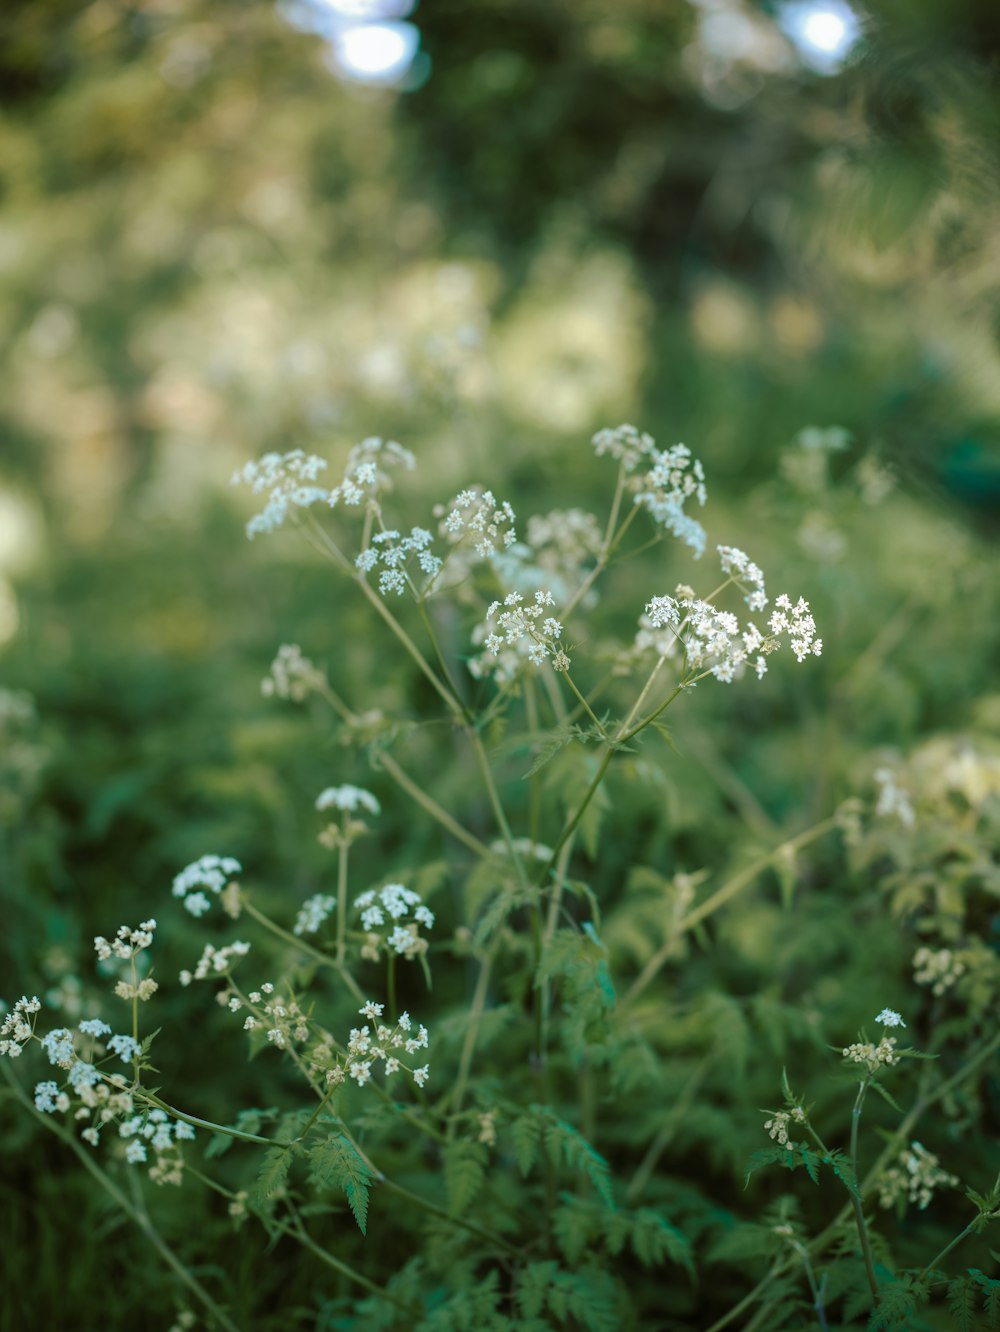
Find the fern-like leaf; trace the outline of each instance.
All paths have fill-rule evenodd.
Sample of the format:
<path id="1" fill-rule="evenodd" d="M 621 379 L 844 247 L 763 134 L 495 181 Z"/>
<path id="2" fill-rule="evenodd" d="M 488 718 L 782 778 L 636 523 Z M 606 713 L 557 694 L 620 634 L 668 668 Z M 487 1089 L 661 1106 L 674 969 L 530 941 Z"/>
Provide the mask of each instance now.
<path id="1" fill-rule="evenodd" d="M 947 1292 L 948 1309 L 954 1321 L 954 1332 L 975 1332 L 978 1322 L 976 1311 L 976 1290 L 974 1282 L 967 1276 L 963 1275 L 952 1280 L 949 1284 Z"/>
<path id="2" fill-rule="evenodd" d="M 268 1204 L 284 1186 L 293 1160 L 293 1152 L 290 1148 L 274 1147 L 265 1152 L 254 1183 L 249 1195 L 250 1206 L 256 1209 L 267 1209 Z"/>
<path id="3" fill-rule="evenodd" d="M 459 1140 L 447 1145 L 444 1154 L 444 1174 L 449 1213 L 454 1216 L 462 1214 L 480 1191 L 484 1178 L 487 1155 L 485 1147 L 477 1142 Z"/>
<path id="4" fill-rule="evenodd" d="M 561 1159 L 570 1167 L 586 1174 L 597 1194 L 609 1209 L 614 1210 L 615 1206 L 611 1183 L 610 1168 L 605 1160 L 578 1131 L 569 1124 L 553 1115 L 548 1118 L 544 1126 L 545 1145 L 551 1160 L 557 1165 Z"/>
<path id="5" fill-rule="evenodd" d="M 891 1282 L 880 1287 L 878 1303 L 871 1313 L 867 1326 L 867 1332 L 900 1332 L 909 1326 L 918 1304 L 918 1294 L 904 1277 L 900 1281 Z"/>
<path id="6" fill-rule="evenodd" d="M 511 1124 L 511 1133 L 515 1158 L 522 1177 L 527 1177 L 537 1159 L 542 1125 L 536 1115 L 529 1114 L 520 1117 Z"/>
<path id="7" fill-rule="evenodd" d="M 335 1188 L 344 1193 L 361 1233 L 366 1234 L 369 1192 L 372 1175 L 371 1170 L 350 1141 L 339 1133 L 314 1145 L 308 1153 L 311 1182 L 321 1189 Z"/>
<path id="8" fill-rule="evenodd" d="M 559 1265 L 553 1260 L 547 1260 L 530 1264 L 518 1274 L 516 1290 L 517 1303 L 522 1319 L 538 1318 L 543 1314 L 546 1304 L 548 1291 Z"/>

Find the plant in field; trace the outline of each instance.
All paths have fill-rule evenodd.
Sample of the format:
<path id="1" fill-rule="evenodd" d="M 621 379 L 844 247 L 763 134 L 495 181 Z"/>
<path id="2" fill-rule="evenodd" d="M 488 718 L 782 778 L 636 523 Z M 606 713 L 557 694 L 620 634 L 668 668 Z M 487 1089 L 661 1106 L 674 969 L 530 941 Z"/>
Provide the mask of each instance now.
<path id="1" fill-rule="evenodd" d="M 313 707 L 339 743 L 338 778 L 315 798 L 328 882 L 267 887 L 244 854 L 205 853 L 175 875 L 171 892 L 199 925 L 201 954 L 179 972 L 179 986 L 212 985 L 224 1022 L 218 1061 L 243 1041 L 267 1095 L 208 1120 L 191 1094 L 162 1088 L 149 1056 L 156 1032 L 141 1031 L 142 1006 L 164 993 L 148 966 L 155 921 L 95 942 L 128 1022 L 93 1018 L 38 1034 L 42 1003 L 25 995 L 5 1018 L 0 1053 L 15 1061 L 35 1046 L 53 1068 L 24 1102 L 116 1197 L 118 1187 L 94 1150 L 110 1138 L 122 1163 L 159 1184 L 206 1190 L 224 1199 L 227 1225 L 257 1218 L 273 1241 L 294 1242 L 337 1277 L 346 1326 L 614 1330 L 651 1317 L 632 1287 L 669 1282 L 678 1306 L 696 1307 L 695 1249 L 724 1224 L 706 1191 L 674 1189 L 655 1180 L 657 1163 L 675 1136 L 701 1132 L 726 1152 L 712 1097 L 733 1093 L 747 1059 L 749 1004 L 713 988 L 653 1001 L 648 989 L 707 942 L 703 924 L 769 869 L 794 881 L 801 852 L 847 821 L 838 813 L 779 845 L 710 890 L 707 870 L 663 875 L 631 866 L 625 907 L 603 901 L 590 879 L 615 849 L 608 813 L 652 780 L 640 745 L 666 730 L 665 713 L 700 684 L 763 682 L 775 657 L 818 658 L 824 648 L 808 601 L 783 593 L 770 599 L 763 570 L 738 546 L 717 545 L 719 572 L 698 592 L 685 582 L 616 591 L 616 609 L 638 633 L 612 643 L 600 620 L 602 587 L 641 545 L 676 539 L 688 559 L 705 556 L 708 536 L 689 510 L 707 503 L 704 469 L 683 444 L 661 451 L 649 435 L 625 425 L 594 436 L 595 453 L 617 471 L 606 516 L 561 508 L 520 525 L 510 503 L 477 484 L 404 520 L 393 479 L 416 468 L 412 453 L 374 437 L 355 447 L 336 486 L 324 487 L 325 461 L 296 451 L 248 463 L 235 478 L 265 500 L 246 528 L 251 538 L 294 523 L 370 612 L 420 684 L 397 718 L 350 701 L 297 645 L 281 646 L 262 687 L 265 696 Z M 925 1205 L 955 1178 L 911 1134 L 922 1111 L 913 1110 L 868 1178 L 859 1174 L 859 1130 L 868 1091 L 895 1103 L 887 1084 L 916 1050 L 899 1046 L 900 1015 L 887 1007 L 876 1018 L 881 1034 L 841 1047 L 856 1092 L 847 1145 L 835 1146 L 823 1118 L 783 1081 L 785 1104 L 764 1119 L 771 1144 L 750 1161 L 833 1175 L 847 1192 L 847 1214 L 813 1237 L 791 1203 L 777 1205 L 752 1235 L 772 1261 L 770 1276 L 714 1326 L 730 1325 L 756 1302 L 750 1326 L 784 1327 L 775 1291 L 826 1325 L 833 1301 L 866 1299 L 873 1318 L 893 1299 L 864 1202 L 869 1195 Z M 915 954 L 916 982 L 949 996 L 986 969 L 971 947 Z M 913 831 L 914 812 L 895 776 L 884 778 L 871 829 L 854 812 L 853 855 L 884 826 Z M 434 857 L 412 864 L 387 817 L 404 809 L 427 830 Z M 752 1016 L 763 1034 L 779 1020 L 815 1035 L 818 1021 L 795 1014 L 795 1004 L 759 995 Z M 234 1327 L 232 1316 L 183 1263 L 166 1260 L 219 1326 Z M 639 1143 L 616 1129 L 616 1106 L 634 1099 L 643 1109 Z M 949 1082 L 963 1087 L 994 1047 L 982 1046 Z M 919 1276 L 928 1290 L 939 1277 L 933 1264 Z"/>

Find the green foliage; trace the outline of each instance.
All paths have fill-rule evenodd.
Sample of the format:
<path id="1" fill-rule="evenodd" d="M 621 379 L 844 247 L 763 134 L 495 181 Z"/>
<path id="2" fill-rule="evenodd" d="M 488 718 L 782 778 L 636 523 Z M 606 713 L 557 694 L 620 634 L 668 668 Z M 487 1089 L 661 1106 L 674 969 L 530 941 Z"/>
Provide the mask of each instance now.
<path id="1" fill-rule="evenodd" d="M 250 1193 L 250 1205 L 257 1211 L 266 1212 L 271 1210 L 276 1196 L 285 1186 L 295 1155 L 292 1149 L 280 1147 L 268 1148 L 262 1157 L 253 1188 Z"/>
<path id="2" fill-rule="evenodd" d="M 369 1189 L 372 1178 L 370 1169 L 353 1144 L 342 1134 L 334 1134 L 310 1147 L 307 1152 L 310 1182 L 321 1190 L 336 1189 L 344 1193 L 361 1233 L 367 1234 Z"/>
<path id="3" fill-rule="evenodd" d="M 897 1329 L 907 1328 L 918 1309 L 926 1301 L 926 1288 L 906 1277 L 880 1285 L 878 1304 L 872 1311 L 867 1324 L 867 1332 L 893 1332 Z"/>
<path id="4" fill-rule="evenodd" d="M 976 1284 L 970 1276 L 962 1275 L 949 1282 L 947 1290 L 947 1304 L 954 1323 L 955 1332 L 975 1332 L 981 1325 L 976 1308 L 978 1302 Z"/>
<path id="5" fill-rule="evenodd" d="M 754 40 L 726 55 L 705 6 L 446 3 L 413 11 L 423 49 L 404 88 L 362 89 L 334 73 L 323 37 L 294 27 L 314 8 L 254 0 L 185 0 L 124 6 L 11 0 L 0 17 L 3 403 L 0 469 L 0 875 L 8 908 L 0 945 L 5 1000 L 38 993 L 49 1029 L 98 1014 L 131 1032 L 110 967 L 93 970 L 92 937 L 156 915 L 155 996 L 139 1008 L 143 1087 L 127 1092 L 145 1162 L 123 1160 L 125 1115 L 34 1112 L 33 1087 L 65 1073 L 32 1048 L 2 1071 L 0 1250 L 31 1279 L 0 1283 L 0 1327 L 142 1326 L 198 1307 L 163 1245 L 220 1308 L 200 1320 L 263 1332 L 302 1328 L 661 1329 L 816 1327 L 809 1263 L 831 1328 L 1000 1327 L 986 1226 L 998 1203 L 979 1175 L 994 1141 L 1000 817 L 996 511 L 995 53 L 983 0 L 866 5 L 865 55 L 829 78 L 797 62 L 770 5 L 750 7 Z M 825 643 L 820 661 L 769 660 L 764 680 L 700 681 L 624 746 L 615 740 L 653 665 L 632 650 L 644 604 L 688 581 L 713 586 L 716 541 L 736 541 L 768 570 L 768 595 L 809 596 Z M 334 485 L 353 441 L 375 434 L 412 446 L 421 464 L 378 503 L 299 512 L 311 545 L 288 531 L 245 545 L 250 496 L 227 489 L 233 468 L 270 450 L 316 451 Z M 451 559 L 439 595 L 369 600 L 353 560 L 378 527 L 438 529 L 441 503 L 474 481 L 514 504 L 519 540 L 494 560 Z M 655 529 L 629 471 L 605 547 L 617 464 L 586 448 L 592 430 L 628 418 L 650 429 L 664 449 L 683 437 L 707 466 L 709 547 L 700 563 Z M 559 607 L 573 684 L 548 668 L 499 682 L 469 672 L 489 603 L 549 586 Z M 295 933 L 301 904 L 342 891 L 317 793 L 335 782 L 370 784 L 382 812 L 350 845 L 346 928 Z M 830 1075 L 842 1049 L 889 1004 L 930 1063 L 883 1068 L 865 1101 L 855 1175 L 848 1152 L 854 1083 Z M 352 902 L 369 886 L 400 882 L 434 905 L 417 957 L 371 960 Z M 428 1022 L 431 1049 L 363 1086 L 343 1069 L 365 999 Z M 190 917 L 170 898 L 172 876 L 206 850 L 238 856 L 243 913 Z M 189 1115 L 283 1147 L 200 1130 L 170 1150 L 187 1171 L 158 1184 L 150 1090 Z M 768 1147 L 755 1107 L 774 1103 L 781 1067 L 826 1149 Z M 259 692 L 278 644 L 297 641 L 325 680 L 301 702 Z M 970 1190 L 944 1184 L 918 1206 L 898 1160 L 915 1138 Z M 275 1043 L 271 1019 L 242 1028 L 263 984 L 300 1009 L 309 1039 Z M 232 973 L 180 987 L 177 973 L 238 938 L 252 944 Z M 862 1203 L 882 1294 L 873 1310 L 852 1204 Z M 666 699 L 682 668 L 676 652 L 660 665 L 640 714 Z M 882 802 L 884 769 L 910 805 Z M 116 1280 L 100 1282 L 113 1237 Z"/>
<path id="6" fill-rule="evenodd" d="M 569 1168 L 584 1174 L 604 1205 L 613 1210 L 615 1206 L 612 1188 L 610 1168 L 604 1159 L 573 1126 L 558 1118 L 549 1110 L 543 1107 L 534 1107 L 541 1121 L 544 1146 L 553 1165 L 563 1163 Z"/>
<path id="7" fill-rule="evenodd" d="M 461 1140 L 456 1140 L 445 1147 L 443 1153 L 444 1178 L 449 1210 L 452 1215 L 462 1215 L 482 1189 L 487 1161 L 487 1151 L 480 1143 Z"/>

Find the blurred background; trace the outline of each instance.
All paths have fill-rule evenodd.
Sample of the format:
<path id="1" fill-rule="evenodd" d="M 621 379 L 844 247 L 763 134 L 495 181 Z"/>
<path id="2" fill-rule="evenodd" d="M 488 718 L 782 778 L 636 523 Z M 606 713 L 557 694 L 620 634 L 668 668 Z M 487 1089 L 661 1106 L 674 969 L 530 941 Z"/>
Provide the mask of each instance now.
<path id="1" fill-rule="evenodd" d="M 0 553 L 0 990 L 8 999 L 91 974 L 90 938 L 163 909 L 171 875 L 206 849 L 235 854 L 297 900 L 326 880 L 310 801 L 325 784 L 364 778 L 299 716 L 262 701 L 259 684 L 279 642 L 300 642 L 358 708 L 393 702 L 407 674 L 293 534 L 245 542 L 246 498 L 228 487 L 234 468 L 264 451 L 301 448 L 339 463 L 364 435 L 398 438 L 422 460 L 418 498 L 441 501 L 470 480 L 493 486 L 521 512 L 602 504 L 609 478 L 587 443 L 595 429 L 627 420 L 703 458 L 710 483 L 709 539 L 743 544 L 778 584 L 809 596 L 827 647 L 807 690 L 798 676 L 754 697 L 734 724 L 735 695 L 700 698 L 681 737 L 701 776 L 674 789 L 670 816 L 695 866 L 737 817 L 761 835 L 826 813 L 845 795 L 871 792 L 871 764 L 943 729 L 997 736 L 997 536 L 1000 517 L 1000 9 L 985 0 L 465 0 L 5 0 L 0 17 Z M 421 832 L 397 828 L 396 843 L 419 855 Z M 637 577 L 636 603 L 662 588 Z"/>

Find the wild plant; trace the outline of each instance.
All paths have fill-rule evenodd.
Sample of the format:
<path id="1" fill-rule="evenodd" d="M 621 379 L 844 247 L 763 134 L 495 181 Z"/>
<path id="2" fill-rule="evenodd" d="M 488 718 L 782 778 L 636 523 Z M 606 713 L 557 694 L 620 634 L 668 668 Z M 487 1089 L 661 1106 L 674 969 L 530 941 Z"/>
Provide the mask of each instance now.
<path id="1" fill-rule="evenodd" d="M 238 1327 L 226 1298 L 160 1237 L 136 1182 L 210 1192 L 236 1229 L 251 1223 L 301 1248 L 330 1272 L 339 1327 L 533 1328 L 736 1327 L 899 1327 L 946 1282 L 950 1304 L 1000 1311 L 1000 1283 L 978 1270 L 950 1280 L 938 1264 L 998 1213 L 1000 1183 L 968 1194 L 974 1212 L 964 1230 L 922 1268 L 891 1269 L 869 1206 L 926 1206 L 956 1179 L 913 1134 L 928 1109 L 971 1087 L 998 1047 L 985 1013 L 961 1034 L 970 1052 L 948 1075 L 925 1075 L 910 1110 L 900 1110 L 891 1078 L 904 1061 L 935 1062 L 897 1039 L 906 1022 L 888 1007 L 875 1018 L 881 1034 L 841 1046 L 855 1102 L 832 1124 L 830 1096 L 818 1113 L 782 1078 L 783 1108 L 768 1111 L 747 1178 L 767 1164 L 833 1178 L 844 1199 L 811 1234 L 793 1197 L 778 1198 L 761 1224 L 713 1209 L 711 1184 L 683 1186 L 658 1170 L 672 1143 L 697 1121 L 712 1135 L 719 1077 L 743 1120 L 736 1149 L 758 1130 L 733 1078 L 746 1025 L 742 1004 L 720 991 L 671 997 L 693 954 L 711 946 L 705 926 L 767 871 L 795 879 L 800 857 L 839 832 L 859 861 L 880 820 L 912 821 L 904 789 L 886 768 L 872 813 L 848 803 L 711 887 L 708 871 L 629 874 L 628 892 L 608 888 L 617 815 L 652 778 L 640 746 L 656 736 L 671 742 L 668 713 L 698 687 L 760 690 L 774 663 L 793 671 L 823 652 L 809 603 L 797 593 L 769 596 L 764 572 L 740 547 L 710 544 L 697 514 L 707 502 L 705 471 L 684 444 L 661 450 L 649 435 L 625 424 L 592 440 L 613 481 L 604 519 L 574 508 L 531 518 L 523 532 L 511 503 L 474 484 L 408 522 L 395 483 L 417 466 L 408 449 L 373 437 L 356 446 L 332 488 L 324 460 L 296 451 L 247 463 L 235 479 L 264 501 L 246 527 L 252 539 L 292 524 L 372 614 L 392 656 L 412 667 L 409 692 L 396 716 L 352 698 L 296 644 L 280 646 L 261 690 L 271 701 L 309 707 L 338 744 L 330 785 L 314 794 L 318 841 L 331 857 L 328 889 L 280 906 L 229 847 L 215 848 L 178 871 L 162 900 L 213 933 L 174 978 L 152 962 L 163 929 L 153 917 L 94 940 L 99 969 L 117 1003 L 70 1026 L 47 1026 L 40 999 L 23 995 L 6 1015 L 0 1049 L 14 1093 L 150 1240 L 211 1326 Z M 172 985 L 211 988 L 233 1042 L 261 1066 L 262 1105 L 233 1105 L 227 1123 L 202 1117 L 196 1100 L 161 1086 L 152 1059 L 157 1042 L 178 1039 L 146 1021 Z M 995 996 L 995 967 L 951 931 L 914 951 L 915 982 L 943 995 L 975 976 Z M 627 571 L 637 552 L 672 543 L 706 576 L 634 591 Z M 703 1264 L 767 1261 L 765 1275 L 721 1317 L 698 1275 Z M 862 1118 L 871 1093 L 902 1117 L 876 1161 L 863 1171 Z M 436 854 L 422 864 L 401 863 L 389 830 L 405 808 L 425 824 Z M 24 1056 L 48 1062 L 30 1095 L 11 1071 Z M 618 1107 L 636 1107 L 623 1137 Z"/>

